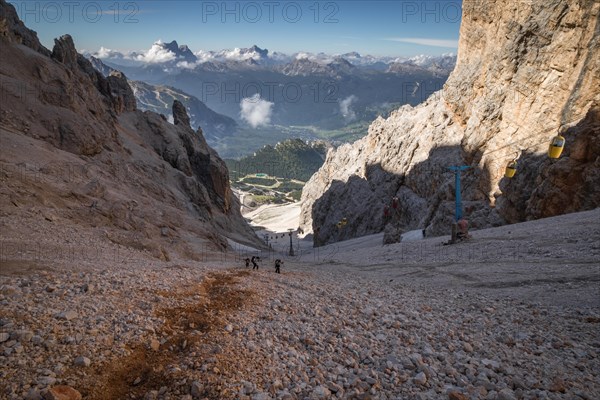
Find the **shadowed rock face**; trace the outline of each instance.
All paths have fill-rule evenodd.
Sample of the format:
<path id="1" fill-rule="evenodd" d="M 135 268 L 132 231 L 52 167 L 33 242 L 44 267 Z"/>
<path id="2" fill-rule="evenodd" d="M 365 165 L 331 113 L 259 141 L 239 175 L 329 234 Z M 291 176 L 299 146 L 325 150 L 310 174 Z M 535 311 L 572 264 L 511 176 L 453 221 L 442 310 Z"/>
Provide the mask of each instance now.
<path id="1" fill-rule="evenodd" d="M 117 114 L 121 114 L 124 112 L 129 112 L 137 110 L 136 104 L 136 100 L 133 92 L 127 81 L 126 75 L 119 71 L 113 71 L 108 77 L 107 79 L 110 96 L 114 109 Z"/>
<path id="2" fill-rule="evenodd" d="M 3 84 L 3 101 L 0 117 L 2 143 L 12 150 L 3 152 L 3 162 L 9 166 L 21 163 L 41 163 L 52 166 L 52 172 L 61 176 L 68 174 L 70 168 L 81 172 L 76 182 L 60 179 L 46 181 L 42 172 L 40 184 L 18 179 L 8 181 L 15 193 L 13 201 L 18 204 L 44 199 L 43 205 L 50 207 L 65 220 L 85 225 L 104 226 L 117 229 L 115 237 L 125 233 L 134 237 L 121 242 L 127 245 L 140 246 L 155 252 L 167 238 L 170 246 L 188 256 L 198 256 L 198 243 L 207 242 L 210 248 L 221 250 L 228 246 L 225 236 L 253 246 L 260 246 L 260 242 L 241 216 L 237 201 L 230 188 L 227 168 L 216 152 L 207 145 L 201 130 L 192 130 L 185 107 L 177 101 L 173 107 L 174 126 L 157 113 L 137 111 L 135 97 L 125 75 L 113 70 L 106 79 L 84 57 L 77 53 L 73 39 L 67 34 L 56 40 L 52 53 L 40 46 L 35 33 L 28 30 L 17 18 L 12 5 L 0 0 L 0 24 L 2 55 L 0 62 L 0 74 Z M 157 251 L 157 257 L 164 258 L 165 251 Z M 90 204 L 95 212 L 89 213 Z"/>
<path id="3" fill-rule="evenodd" d="M 185 107 L 180 101 L 176 100 L 173 103 L 173 116 L 175 125 L 182 125 L 186 127 L 191 127 L 190 120 Z"/>
<path id="4" fill-rule="evenodd" d="M 367 136 L 350 145 L 342 146 L 328 155 L 326 163 L 310 180 L 303 191 L 301 225 L 306 233 L 319 226 L 322 243 L 381 231 L 384 226 L 382 211 L 395 195 L 400 199 L 400 230 L 425 228 L 430 235 L 448 234 L 454 211 L 454 178 L 445 168 L 451 165 L 471 165 L 471 169 L 462 174 L 466 216 L 476 228 L 588 209 L 600 206 L 596 189 L 599 185 L 597 152 L 590 155 L 581 149 L 588 146 L 594 148 L 598 130 L 597 123 L 600 78 L 600 40 L 598 36 L 599 3 L 593 0 L 533 2 L 524 1 L 508 2 L 492 1 L 464 1 L 457 65 L 444 88 L 417 107 L 405 106 L 392 113 L 387 119 L 379 118 L 372 123 Z M 567 145 L 574 148 L 565 152 L 559 162 L 550 162 L 544 154 L 552 137 L 566 127 Z M 505 166 L 520 150 L 523 154 L 516 179 L 509 181 L 503 178 Z M 333 227 L 342 216 L 349 220 L 345 234 L 340 235 Z M 341 199 L 335 206 L 319 200 L 324 195 Z M 569 201 L 569 194 L 577 195 L 577 202 Z M 358 185 L 352 177 L 359 178 L 365 182 Z"/>
<path id="5" fill-rule="evenodd" d="M 500 186 L 502 193 L 497 202 L 497 208 L 507 222 L 512 223 L 533 219 L 544 218 L 567 213 L 596 208 L 600 205 L 600 104 L 594 103 L 583 120 L 565 131 L 566 144 L 561 159 L 552 160 L 545 156 L 532 153 L 522 154 L 519 172 L 513 179 L 502 179 Z"/>

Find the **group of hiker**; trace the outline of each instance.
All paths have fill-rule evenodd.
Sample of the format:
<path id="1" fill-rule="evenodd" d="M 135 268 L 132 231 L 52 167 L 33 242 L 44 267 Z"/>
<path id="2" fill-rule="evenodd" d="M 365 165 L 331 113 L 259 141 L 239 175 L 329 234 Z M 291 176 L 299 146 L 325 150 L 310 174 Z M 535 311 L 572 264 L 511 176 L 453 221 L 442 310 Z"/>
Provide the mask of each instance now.
<path id="1" fill-rule="evenodd" d="M 254 271 L 254 269 L 258 270 L 259 268 L 259 264 L 257 264 L 261 261 L 260 257 L 256 256 L 252 256 L 252 258 L 248 258 L 244 259 L 246 268 L 250 268 L 250 263 L 252 263 L 252 268 Z M 281 259 L 276 259 L 275 262 L 275 273 L 281 273 L 280 269 L 283 262 Z"/>
<path id="2" fill-rule="evenodd" d="M 385 205 L 383 209 L 383 218 L 385 223 L 386 223 L 393 219 L 398 219 L 400 215 L 399 202 L 399 201 L 398 197 L 393 197 L 390 205 Z"/>

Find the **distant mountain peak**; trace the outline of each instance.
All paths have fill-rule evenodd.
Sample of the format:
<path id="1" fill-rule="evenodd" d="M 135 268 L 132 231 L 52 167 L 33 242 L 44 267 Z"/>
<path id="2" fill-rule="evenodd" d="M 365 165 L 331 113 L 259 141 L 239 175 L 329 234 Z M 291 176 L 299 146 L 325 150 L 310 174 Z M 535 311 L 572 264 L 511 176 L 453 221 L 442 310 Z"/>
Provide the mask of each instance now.
<path id="1" fill-rule="evenodd" d="M 307 76 L 316 74 L 317 75 L 326 75 L 334 77 L 339 75 L 341 73 L 350 73 L 355 67 L 342 57 L 337 57 L 332 60 L 315 60 L 305 57 L 295 59 L 281 68 L 281 72 L 289 76 Z"/>
<path id="2" fill-rule="evenodd" d="M 249 49 L 259 53 L 268 53 L 268 49 L 263 49 L 256 45 L 252 45 Z"/>
<path id="3" fill-rule="evenodd" d="M 161 43 L 165 46 L 164 47 L 172 51 L 178 51 L 179 47 L 178 42 L 175 40 L 174 40 L 169 43 L 163 42 L 158 42 L 156 43 Z"/>
<path id="4" fill-rule="evenodd" d="M 175 39 L 169 43 L 159 41 L 154 44 L 158 45 L 174 54 L 178 62 L 183 60 L 192 63 L 197 61 L 197 58 L 189 48 L 187 45 L 179 45 L 177 41 Z"/>
<path id="5" fill-rule="evenodd" d="M 351 63 L 346 59 L 340 56 L 336 57 L 335 57 L 333 61 L 328 65 L 339 65 L 344 66 L 350 68 L 354 68 L 354 65 Z"/>
<path id="6" fill-rule="evenodd" d="M 257 54 L 260 58 L 260 59 L 264 59 L 268 58 L 269 53 L 268 49 L 263 49 L 257 46 L 258 45 L 254 45 L 247 49 L 241 49 L 240 51 L 242 54 L 247 53 L 245 54 L 253 53 Z"/>

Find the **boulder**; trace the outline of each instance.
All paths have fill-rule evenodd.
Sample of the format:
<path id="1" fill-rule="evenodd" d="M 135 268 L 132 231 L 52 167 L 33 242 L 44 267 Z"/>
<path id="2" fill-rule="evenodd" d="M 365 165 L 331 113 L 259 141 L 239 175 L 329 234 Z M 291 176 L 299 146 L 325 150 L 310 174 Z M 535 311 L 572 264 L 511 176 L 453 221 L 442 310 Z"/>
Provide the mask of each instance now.
<path id="1" fill-rule="evenodd" d="M 69 386 L 61 385 L 50 388 L 45 394 L 44 397 L 45 400 L 82 400 L 82 396 L 80 392 Z"/>

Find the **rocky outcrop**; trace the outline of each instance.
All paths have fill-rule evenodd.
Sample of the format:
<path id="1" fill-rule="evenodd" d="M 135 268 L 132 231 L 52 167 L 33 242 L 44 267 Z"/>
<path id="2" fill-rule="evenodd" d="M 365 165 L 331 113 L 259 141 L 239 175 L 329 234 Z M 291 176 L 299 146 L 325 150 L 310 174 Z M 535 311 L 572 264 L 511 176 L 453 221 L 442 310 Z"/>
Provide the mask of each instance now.
<path id="1" fill-rule="evenodd" d="M 0 112 L 0 133 L 3 146 L 2 156 L 3 190 L 0 194 L 0 203 L 7 216 L 17 213 L 24 221 L 37 215 L 29 210 L 42 208 L 45 220 L 90 228 L 103 227 L 105 238 L 121 245 L 146 250 L 158 258 L 168 260 L 173 252 L 186 257 L 198 258 L 209 249 L 222 251 L 230 246 L 226 238 L 258 248 L 262 244 L 241 216 L 237 200 L 229 187 L 229 171 L 216 152 L 207 145 L 200 129 L 196 132 L 189 126 L 189 118 L 182 104 L 174 104 L 174 126 L 162 115 L 137 110 L 135 97 L 125 75 L 114 70 L 106 79 L 91 63 L 77 52 L 72 38 L 66 35 L 56 40 L 52 53 L 32 52 L 13 36 L 5 36 L 1 43 L 0 75 L 3 85 L 3 100 Z M 20 22 L 3 18 L 0 23 L 8 33 L 21 26 Z M 12 5 L 0 0 L 0 15 L 13 15 Z M 35 170 L 33 177 L 16 173 L 22 165 Z M 34 34 L 23 31 L 22 35 L 31 38 Z"/>
<path id="2" fill-rule="evenodd" d="M 78 69 L 78 64 L 77 60 L 78 56 L 73 40 L 71 36 L 67 34 L 62 36 L 58 39 L 54 40 L 55 44 L 52 52 L 51 57 L 55 60 L 63 64 L 68 68 L 72 70 Z"/>
<path id="3" fill-rule="evenodd" d="M 176 101 L 173 105 L 173 119 L 180 122 L 174 125 L 168 124 L 159 115 L 150 112 L 138 113 L 134 124 L 144 139 L 162 159 L 187 176 L 196 178 L 202 182 L 206 190 L 197 190 L 185 183 L 190 191 L 190 197 L 195 205 L 202 209 L 209 204 L 217 207 L 219 211 L 226 213 L 230 211 L 233 194 L 229 185 L 229 173 L 224 161 L 207 145 L 200 129 L 196 132 L 188 125 L 181 123 L 181 121 L 190 121 L 184 106 Z M 205 215 L 211 214 L 210 208 L 205 210 Z"/>
<path id="4" fill-rule="evenodd" d="M 191 128 L 190 121 L 187 111 L 185 107 L 178 99 L 173 102 L 173 117 L 175 125 L 182 125 L 185 127 Z"/>
<path id="5" fill-rule="evenodd" d="M 591 146 L 597 136 L 598 93 L 600 70 L 598 23 L 600 3 L 592 0 L 535 2 L 521 1 L 508 3 L 494 0 L 485 2 L 464 1 L 457 65 L 442 91 L 435 93 L 424 103 L 416 107 L 405 106 L 394 112 L 386 119 L 380 118 L 373 122 L 366 137 L 350 145 L 342 146 L 328 155 L 325 165 L 313 176 L 304 189 L 301 225 L 306 233 L 318 227 L 317 244 L 373 233 L 384 229 L 383 208 L 394 197 L 399 197 L 399 227 L 405 230 L 425 228 L 429 235 L 448 234 L 454 211 L 454 176 L 446 167 L 453 165 L 470 165 L 470 169 L 462 173 L 464 209 L 473 227 L 484 227 L 598 207 L 600 203 L 595 188 L 599 186 L 597 152 L 580 156 L 582 146 Z M 567 146 L 573 147 L 557 162 L 548 160 L 544 154 L 552 137 L 566 127 Z M 510 181 L 503 177 L 505 166 L 517 153 L 522 153 L 517 178 Z M 350 221 L 342 230 L 335 225 L 341 217 Z M 576 194 L 578 201 L 569 201 L 569 194 Z"/>
<path id="6" fill-rule="evenodd" d="M 125 75 L 121 71 L 112 70 L 106 78 L 96 69 L 90 61 L 76 51 L 75 45 L 70 35 L 64 35 L 59 39 L 55 39 L 55 45 L 53 49 L 51 57 L 57 61 L 63 64 L 71 71 L 77 74 L 82 74 L 88 77 L 101 94 L 105 96 L 113 111 L 117 114 L 136 110 L 136 100 L 132 89 L 129 84 Z"/>
<path id="7" fill-rule="evenodd" d="M 125 75 L 119 71 L 112 71 L 107 79 L 109 92 L 113 107 L 117 114 L 136 110 L 136 98 L 129 84 Z"/>

